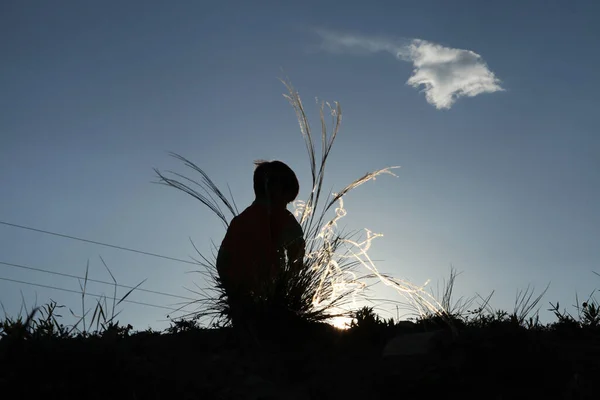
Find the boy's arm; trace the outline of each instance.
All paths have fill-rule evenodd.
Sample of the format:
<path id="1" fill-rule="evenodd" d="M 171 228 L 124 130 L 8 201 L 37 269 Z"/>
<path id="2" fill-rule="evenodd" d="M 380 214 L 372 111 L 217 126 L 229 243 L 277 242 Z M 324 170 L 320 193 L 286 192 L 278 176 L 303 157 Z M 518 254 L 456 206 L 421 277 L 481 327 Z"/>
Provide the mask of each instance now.
<path id="1" fill-rule="evenodd" d="M 290 212 L 289 236 L 289 240 L 286 246 L 286 251 L 293 270 L 298 271 L 302 270 L 304 265 L 305 249 L 305 242 L 302 227 Z"/>
<path id="2" fill-rule="evenodd" d="M 222 243 L 218 251 L 216 263 L 216 269 L 222 279 L 228 269 L 230 261 L 230 257 L 228 253 L 227 246 Z"/>
<path id="3" fill-rule="evenodd" d="M 303 238 L 299 238 L 294 241 L 287 247 L 288 257 L 291 263 L 293 270 L 297 271 L 301 271 L 303 269 L 305 252 L 305 242 Z"/>
<path id="4" fill-rule="evenodd" d="M 232 237 L 234 233 L 235 227 L 236 218 L 233 218 L 231 222 L 219 249 L 216 261 L 216 267 L 219 277 L 221 281 L 224 285 L 229 286 L 233 283 L 231 259 L 231 247 Z"/>

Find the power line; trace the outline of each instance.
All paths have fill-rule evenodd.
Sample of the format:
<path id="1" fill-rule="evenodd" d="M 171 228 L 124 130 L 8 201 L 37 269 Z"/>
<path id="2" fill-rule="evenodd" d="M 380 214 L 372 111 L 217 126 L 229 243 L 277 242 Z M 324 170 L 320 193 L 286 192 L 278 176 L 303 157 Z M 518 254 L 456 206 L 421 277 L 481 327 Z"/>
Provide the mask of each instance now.
<path id="1" fill-rule="evenodd" d="M 0 261 L 0 265 L 8 266 L 9 267 L 18 268 L 60 276 L 81 280 L 86 280 L 92 282 L 120 287 L 130 289 L 134 289 L 134 287 L 125 285 L 118 284 L 114 282 L 110 282 L 88 278 L 70 274 L 52 271 L 28 266 Z M 186 300 L 194 301 L 198 299 L 191 298 L 153 290 L 139 288 L 135 288 L 136 291 L 140 291 Z"/>
<path id="2" fill-rule="evenodd" d="M 23 281 L 6 278 L 0 277 L 0 280 L 27 285 L 56 290 L 67 292 L 69 293 L 82 294 L 89 296 L 100 298 L 107 297 L 104 295 L 100 295 L 84 292 L 68 289 L 52 286 Z M 163 306 L 147 303 L 130 300 L 121 300 L 124 302 L 157 308 L 164 309 L 177 312 L 180 310 L 169 307 Z"/>
<path id="3" fill-rule="evenodd" d="M 104 243 L 78 237 L 45 230 L 30 227 L 6 222 L 4 221 L 0 221 L 0 224 L 8 226 L 37 232 L 46 234 L 70 239 L 89 243 L 98 245 L 117 249 L 136 253 L 175 261 L 195 265 L 199 265 L 199 263 L 194 261 L 185 260 L 181 259 L 149 252 L 138 250 L 116 245 Z"/>

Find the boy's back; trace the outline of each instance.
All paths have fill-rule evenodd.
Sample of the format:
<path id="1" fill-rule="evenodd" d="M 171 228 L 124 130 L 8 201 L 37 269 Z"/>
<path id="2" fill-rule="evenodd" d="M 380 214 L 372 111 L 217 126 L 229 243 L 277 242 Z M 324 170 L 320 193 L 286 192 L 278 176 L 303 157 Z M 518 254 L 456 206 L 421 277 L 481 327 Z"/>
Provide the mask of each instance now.
<path id="1" fill-rule="evenodd" d="M 256 288 L 262 282 L 275 278 L 285 256 L 284 251 L 288 251 L 288 257 L 298 256 L 303 258 L 304 245 L 303 232 L 301 227 L 291 212 L 285 208 L 269 208 L 266 202 L 256 200 L 239 215 L 233 218 L 221 245 L 217 262 L 218 272 L 222 279 L 243 292 L 249 292 Z M 290 250 L 298 255 L 290 255 Z"/>

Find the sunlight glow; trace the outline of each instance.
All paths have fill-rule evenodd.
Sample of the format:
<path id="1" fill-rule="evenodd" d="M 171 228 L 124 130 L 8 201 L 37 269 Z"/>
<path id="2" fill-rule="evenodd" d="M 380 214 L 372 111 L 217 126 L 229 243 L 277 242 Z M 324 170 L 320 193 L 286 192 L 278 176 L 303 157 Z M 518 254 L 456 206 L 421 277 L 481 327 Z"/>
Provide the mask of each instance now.
<path id="1" fill-rule="evenodd" d="M 352 322 L 352 318 L 348 317 L 335 317 L 330 320 L 330 324 L 336 328 L 344 330 L 346 330 L 350 328 L 350 323 Z"/>
<path id="2" fill-rule="evenodd" d="M 338 221 L 347 215 L 347 211 L 344 207 L 344 201 L 341 196 L 337 201 L 338 205 L 332 218 L 324 224 L 319 233 L 313 240 L 319 240 L 323 243 L 317 247 L 317 251 L 307 254 L 307 258 L 313 257 L 318 260 L 320 255 L 324 261 L 314 264 L 313 269 L 322 270 L 319 287 L 313 299 L 313 306 L 318 307 L 332 302 L 340 295 L 344 293 L 350 293 L 353 307 L 356 308 L 356 297 L 366 288 L 368 279 L 375 279 L 387 286 L 392 288 L 407 300 L 420 316 L 430 313 L 438 314 L 443 311 L 442 305 L 430 294 L 424 290 L 428 284 L 429 280 L 422 285 L 416 285 L 406 280 L 391 277 L 381 273 L 377 268 L 368 253 L 373 240 L 384 235 L 380 233 L 375 233 L 365 228 L 366 240 L 356 241 L 346 238 L 341 239 L 346 251 L 346 254 L 333 254 L 333 241 L 340 236 L 336 231 Z M 352 259 L 366 270 L 367 275 L 360 278 L 356 272 L 340 269 L 340 261 Z M 311 211 L 305 212 L 306 206 L 304 201 L 299 200 L 294 203 L 294 215 L 305 220 Z M 335 317 L 329 322 L 335 327 L 346 328 L 345 324 L 350 322 L 352 318 L 344 317 Z M 332 289 L 328 298 L 323 298 L 322 293 L 327 286 Z M 396 176 L 389 169 L 383 172 Z M 323 258 L 323 252 L 328 253 Z M 371 179 L 375 179 L 374 175 Z"/>

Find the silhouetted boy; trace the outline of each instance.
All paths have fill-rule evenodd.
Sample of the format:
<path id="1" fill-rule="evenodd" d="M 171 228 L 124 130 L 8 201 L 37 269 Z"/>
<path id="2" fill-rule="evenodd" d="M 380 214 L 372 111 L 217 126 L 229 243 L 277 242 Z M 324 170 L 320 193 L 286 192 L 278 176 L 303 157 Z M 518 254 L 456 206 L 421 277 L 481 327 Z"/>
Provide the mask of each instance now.
<path id="1" fill-rule="evenodd" d="M 256 166 L 253 179 L 255 196 L 255 201 L 240 214 L 233 218 L 220 247 L 217 259 L 217 271 L 227 294 L 235 326 L 236 313 L 242 313 L 253 297 L 262 297 L 265 293 L 263 289 L 276 280 L 286 263 L 289 269 L 298 271 L 302 268 L 305 251 L 305 244 L 302 228 L 292 213 L 287 209 L 287 205 L 296 199 L 299 192 L 299 184 L 295 173 L 282 161 L 255 161 Z"/>

